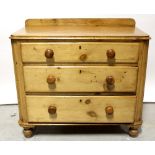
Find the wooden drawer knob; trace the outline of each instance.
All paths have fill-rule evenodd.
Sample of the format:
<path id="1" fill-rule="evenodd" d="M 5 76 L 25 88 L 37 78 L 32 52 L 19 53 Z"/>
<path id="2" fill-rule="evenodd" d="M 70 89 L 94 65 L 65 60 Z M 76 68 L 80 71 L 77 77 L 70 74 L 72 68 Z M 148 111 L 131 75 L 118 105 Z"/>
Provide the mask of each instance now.
<path id="1" fill-rule="evenodd" d="M 112 106 L 107 106 L 105 109 L 106 114 L 108 115 L 112 115 L 114 111 Z"/>
<path id="2" fill-rule="evenodd" d="M 56 79 L 53 75 L 49 75 L 47 78 L 47 83 L 50 84 L 54 84 L 56 80 Z"/>
<path id="3" fill-rule="evenodd" d="M 107 76 L 106 79 L 107 84 L 109 85 L 113 85 L 115 82 L 115 80 L 113 76 Z"/>
<path id="4" fill-rule="evenodd" d="M 54 115 L 52 114 L 56 114 L 56 110 L 57 110 L 55 106 L 49 106 L 48 109 L 48 113 Z"/>
<path id="5" fill-rule="evenodd" d="M 49 59 L 49 58 L 53 58 L 54 53 L 53 50 L 49 49 L 46 49 L 45 53 L 45 57 Z"/>
<path id="6" fill-rule="evenodd" d="M 82 61 L 85 61 L 87 59 L 87 55 L 86 54 L 82 54 L 80 57 L 81 62 Z"/>
<path id="7" fill-rule="evenodd" d="M 115 51 L 112 49 L 107 50 L 107 51 L 106 55 L 107 53 L 107 58 L 110 59 L 114 59 L 115 57 Z"/>

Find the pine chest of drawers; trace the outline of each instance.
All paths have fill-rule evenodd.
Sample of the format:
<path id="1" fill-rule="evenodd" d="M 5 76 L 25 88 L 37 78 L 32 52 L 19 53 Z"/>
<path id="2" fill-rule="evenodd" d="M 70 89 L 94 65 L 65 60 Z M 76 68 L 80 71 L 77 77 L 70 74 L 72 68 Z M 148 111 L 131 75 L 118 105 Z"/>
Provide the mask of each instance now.
<path id="1" fill-rule="evenodd" d="M 26 137 L 31 137 L 33 129 L 37 126 L 56 125 L 118 125 L 124 124 L 128 126 L 130 135 L 134 137 L 138 135 L 138 130 L 142 123 L 142 108 L 146 68 L 149 36 L 137 28 L 133 19 L 30 19 L 25 21 L 25 28 L 11 35 L 14 62 L 17 88 L 19 107 L 19 116 L 20 114 L 19 124 L 24 128 L 23 132 Z"/>

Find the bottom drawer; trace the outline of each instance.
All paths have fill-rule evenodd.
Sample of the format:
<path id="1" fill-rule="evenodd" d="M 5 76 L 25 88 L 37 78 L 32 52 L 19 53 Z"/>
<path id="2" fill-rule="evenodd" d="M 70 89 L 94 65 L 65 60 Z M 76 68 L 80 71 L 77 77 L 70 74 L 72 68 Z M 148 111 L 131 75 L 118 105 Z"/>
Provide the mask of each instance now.
<path id="1" fill-rule="evenodd" d="M 134 121 L 134 112 L 135 108 L 136 98 L 135 96 L 36 96 L 28 95 L 26 98 L 27 105 L 28 119 L 29 122 L 38 122 L 59 123 L 130 123 Z"/>

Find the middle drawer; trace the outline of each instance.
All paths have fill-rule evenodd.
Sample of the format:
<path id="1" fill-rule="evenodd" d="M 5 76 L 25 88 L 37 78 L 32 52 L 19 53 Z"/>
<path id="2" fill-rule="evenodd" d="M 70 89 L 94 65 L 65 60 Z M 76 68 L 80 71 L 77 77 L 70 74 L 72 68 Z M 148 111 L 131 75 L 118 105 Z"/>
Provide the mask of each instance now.
<path id="1" fill-rule="evenodd" d="M 121 66 L 115 66 L 111 67 L 107 66 L 24 66 L 24 70 L 25 88 L 26 92 L 134 92 L 136 91 L 137 75 L 137 67 Z"/>

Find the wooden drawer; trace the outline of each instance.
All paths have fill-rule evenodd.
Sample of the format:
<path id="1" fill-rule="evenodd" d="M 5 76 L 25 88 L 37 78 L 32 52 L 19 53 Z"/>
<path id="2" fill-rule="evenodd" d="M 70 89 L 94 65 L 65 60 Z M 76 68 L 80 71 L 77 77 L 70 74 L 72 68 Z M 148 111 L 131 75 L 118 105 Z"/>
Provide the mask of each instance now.
<path id="1" fill-rule="evenodd" d="M 88 42 L 68 43 L 54 43 L 48 42 L 50 43 L 21 43 L 22 58 L 23 62 L 34 63 L 32 62 L 45 63 L 50 63 L 57 62 L 57 63 L 61 62 L 68 63 L 75 62 L 79 63 L 86 62 L 97 62 L 104 63 L 111 62 L 112 59 L 113 62 L 120 63 L 136 63 L 138 60 L 139 43 L 123 43 L 115 42 L 117 43 L 103 42 L 105 43 L 99 42 Z M 114 50 L 115 54 L 115 57 L 111 59 L 112 58 L 107 58 L 107 50 L 108 50 L 110 49 Z M 45 52 L 48 48 L 49 49 L 53 50 L 53 57 L 52 57 L 49 52 L 47 55 L 53 58 L 46 58 L 45 56 Z"/>
<path id="2" fill-rule="evenodd" d="M 111 91 L 112 92 L 135 92 L 136 90 L 137 74 L 137 67 L 119 66 L 115 66 L 111 67 L 107 66 L 25 66 L 24 69 L 25 88 L 26 92 L 104 92 L 108 91 L 107 92 Z"/>
<path id="3" fill-rule="evenodd" d="M 26 100 L 28 116 L 28 121 L 31 122 L 49 122 L 51 123 L 58 122 L 83 123 L 129 123 L 133 122 L 134 118 L 134 109 L 136 100 L 136 96 L 26 96 Z M 111 109 L 110 114 L 108 108 Z"/>

